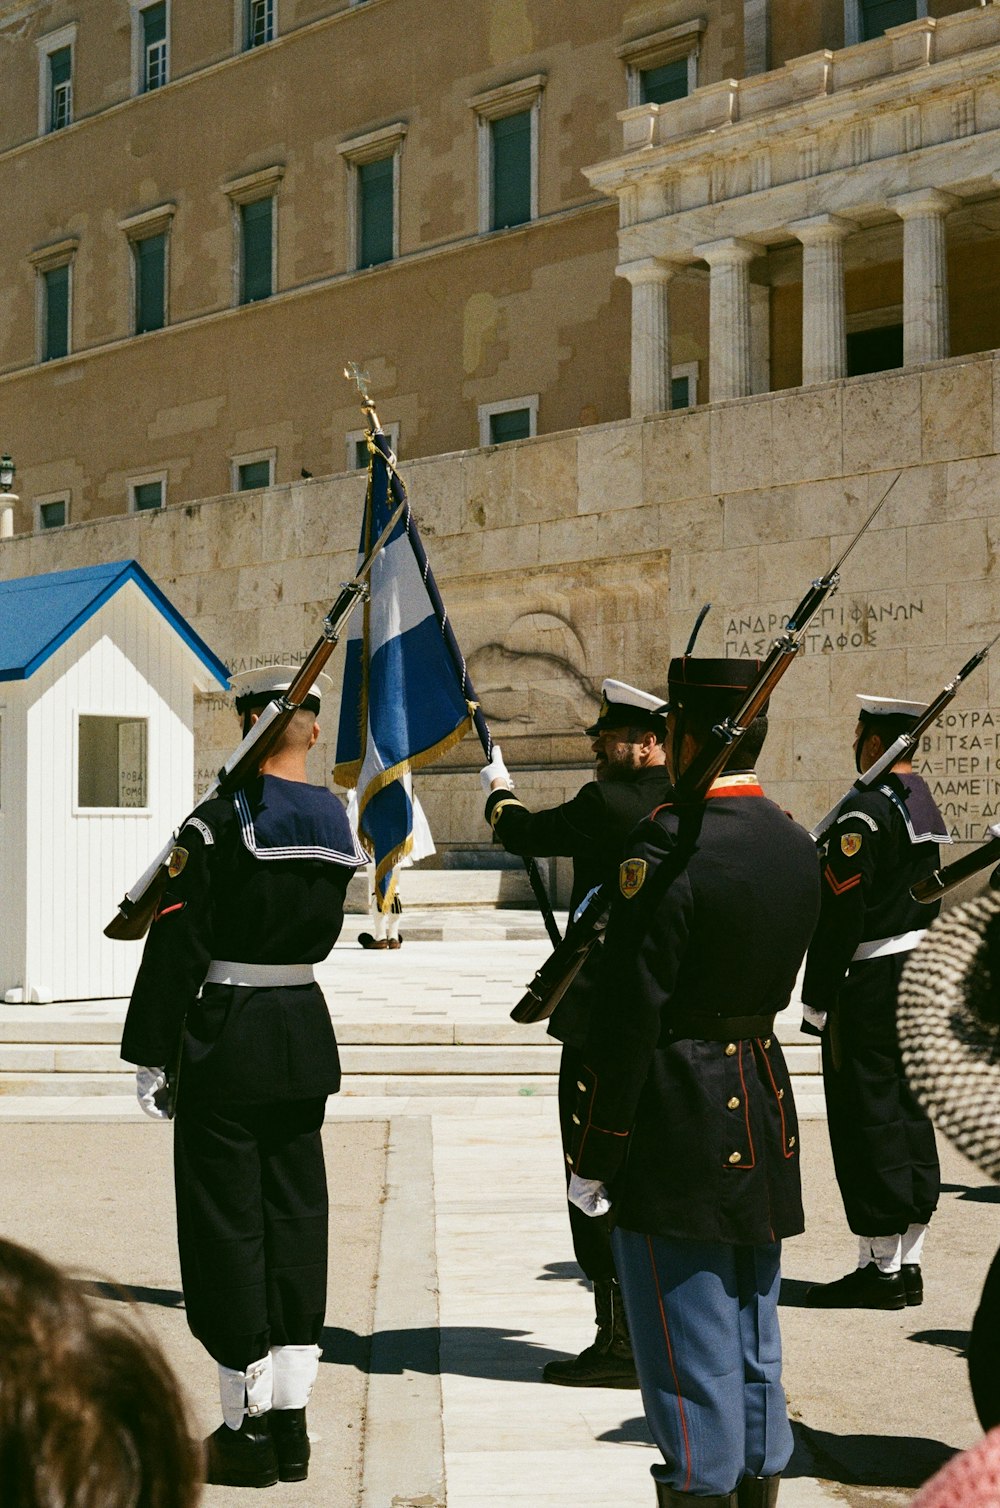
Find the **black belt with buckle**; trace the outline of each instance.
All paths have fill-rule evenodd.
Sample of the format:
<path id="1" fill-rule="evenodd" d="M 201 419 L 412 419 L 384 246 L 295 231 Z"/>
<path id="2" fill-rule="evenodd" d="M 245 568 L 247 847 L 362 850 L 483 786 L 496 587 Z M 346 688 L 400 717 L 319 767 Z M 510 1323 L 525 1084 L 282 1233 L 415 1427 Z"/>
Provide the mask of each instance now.
<path id="1" fill-rule="evenodd" d="M 726 1043 L 772 1035 L 774 1025 L 774 1015 L 766 1016 L 727 1017 L 715 1016 L 689 1016 L 670 1020 L 665 1023 L 667 1040 L 672 1041 L 687 1039 Z"/>

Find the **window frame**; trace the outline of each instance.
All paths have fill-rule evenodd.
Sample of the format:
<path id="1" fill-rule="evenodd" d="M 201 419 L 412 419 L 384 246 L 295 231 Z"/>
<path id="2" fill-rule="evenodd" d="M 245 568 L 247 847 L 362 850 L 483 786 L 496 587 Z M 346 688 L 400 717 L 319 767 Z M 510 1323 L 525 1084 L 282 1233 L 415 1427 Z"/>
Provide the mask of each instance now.
<path id="1" fill-rule="evenodd" d="M 370 163 L 392 157 L 393 163 L 392 219 L 392 260 L 398 259 L 400 252 L 400 192 L 402 147 L 408 130 L 408 122 L 399 120 L 385 127 L 350 138 L 338 145 L 337 150 L 344 162 L 347 173 L 346 257 L 348 271 L 368 270 L 368 266 L 374 267 L 385 266 L 386 262 L 370 264 L 362 269 L 361 250 L 360 168 Z"/>
<path id="2" fill-rule="evenodd" d="M 130 6 L 132 23 L 132 94 L 137 96 L 153 92 L 171 82 L 171 0 L 133 0 Z M 143 13 L 159 3 L 164 3 L 166 7 L 164 46 L 165 50 L 164 77 L 162 83 L 150 89 L 148 83 L 148 58 L 144 44 L 144 30 Z"/>
<path id="3" fill-rule="evenodd" d="M 526 409 L 529 413 L 529 435 L 523 438 L 534 438 L 537 434 L 537 421 L 539 402 L 539 393 L 488 403 L 478 404 L 479 441 L 480 448 L 491 448 L 501 444 L 518 443 L 511 441 L 493 441 L 490 436 L 490 416 Z"/>
<path id="4" fill-rule="evenodd" d="M 42 248 L 30 254 L 28 259 L 36 274 L 36 358 L 39 365 L 52 361 L 64 359 L 73 354 L 74 267 L 79 241 L 74 237 L 68 237 L 58 242 Z M 62 356 L 47 356 L 47 289 L 46 274 L 68 267 L 67 284 L 66 351 Z"/>
<path id="5" fill-rule="evenodd" d="M 285 171 L 284 163 L 274 165 L 231 181 L 223 186 L 223 191 L 230 200 L 233 230 L 233 307 L 251 307 L 255 304 L 266 302 L 278 293 L 279 253 L 278 229 L 279 187 Z M 242 297 L 244 281 L 244 245 L 242 207 L 267 198 L 273 199 L 271 219 L 271 293 L 265 298 L 247 301 Z"/>
<path id="6" fill-rule="evenodd" d="M 127 479 L 128 499 L 128 511 L 129 515 L 160 512 L 164 511 L 167 505 L 167 491 L 168 473 L 164 471 L 157 471 L 134 476 Z M 159 509 L 136 507 L 136 492 L 139 487 L 159 482 L 161 489 L 161 498 Z"/>
<path id="7" fill-rule="evenodd" d="M 38 136 L 44 136 L 69 127 L 75 122 L 73 90 L 76 58 L 77 23 L 73 22 L 37 40 L 39 73 L 38 102 Z M 71 52 L 69 107 L 69 118 L 63 126 L 55 127 L 51 124 L 53 100 L 50 79 L 50 56 L 68 46 Z"/>
<path id="8" fill-rule="evenodd" d="M 259 491 L 264 489 L 258 486 L 243 488 L 239 487 L 239 467 L 267 462 L 269 466 L 269 479 L 265 486 L 270 488 L 275 486 L 277 447 L 270 447 L 230 457 L 230 493 L 235 494 L 246 491 Z"/>
<path id="9" fill-rule="evenodd" d="M 356 465 L 356 445 L 365 439 L 368 430 L 362 428 L 347 432 L 345 436 L 345 452 L 346 470 L 353 473 L 360 472 L 366 468 Z M 383 422 L 382 427 L 389 440 L 390 448 L 397 457 L 399 452 L 400 421 Z"/>
<path id="10" fill-rule="evenodd" d="M 863 11 L 862 0 L 844 0 L 844 47 L 863 44 Z M 928 15 L 928 0 L 915 0 L 916 12 L 914 20 L 926 19 Z M 883 38 L 868 39 L 877 42 Z M 900 24 L 914 24 L 912 22 Z"/>
<path id="11" fill-rule="evenodd" d="M 125 235 L 128 246 L 130 282 L 130 334 L 134 337 L 159 333 L 155 330 L 138 331 L 139 293 L 137 255 L 138 243 L 160 235 L 164 237 L 163 300 L 163 324 L 158 329 L 166 328 L 170 322 L 171 227 L 176 205 L 171 201 L 118 221 L 118 227 Z"/>
<path id="12" fill-rule="evenodd" d="M 68 527 L 71 517 L 71 489 L 65 489 L 53 493 L 36 497 L 33 501 L 33 510 L 34 520 L 33 533 L 40 534 L 55 532 L 60 529 Z M 42 521 L 42 510 L 46 507 L 56 503 L 63 503 L 65 512 L 63 522 L 59 525 L 45 526 Z"/>
<path id="13" fill-rule="evenodd" d="M 251 39 L 251 21 L 253 0 L 236 0 L 235 15 L 236 50 L 240 52 L 253 52 L 274 42 L 280 34 L 279 27 L 279 0 L 262 0 L 262 3 L 271 3 L 271 35 L 264 41 L 254 44 Z"/>
<path id="14" fill-rule="evenodd" d="M 637 38 L 618 47 L 617 55 L 625 65 L 627 104 L 630 108 L 642 105 L 642 74 L 650 69 L 686 59 L 688 67 L 687 83 L 689 96 L 698 86 L 698 68 L 702 37 L 707 28 L 707 22 L 703 17 Z"/>
<path id="15" fill-rule="evenodd" d="M 521 228 L 519 226 L 494 229 L 492 224 L 494 191 L 493 177 L 492 122 L 509 116 L 528 112 L 530 121 L 530 151 L 529 218 L 524 224 L 533 223 L 539 217 L 539 171 L 541 112 L 542 97 L 547 81 L 547 73 L 537 73 L 468 98 L 466 103 L 474 113 L 477 133 L 478 219 L 478 234 L 490 234 Z"/>
<path id="16" fill-rule="evenodd" d="M 86 706 L 80 706 L 74 711 L 75 735 L 73 742 L 73 755 L 71 816 L 84 818 L 122 816 L 148 818 L 153 814 L 154 806 L 152 797 L 153 775 L 153 766 L 150 754 L 152 718 L 148 710 L 134 713 L 125 712 L 109 713 L 103 707 L 91 712 Z M 119 723 L 133 722 L 145 724 L 145 767 L 144 774 L 146 803 L 142 806 L 85 806 L 80 803 L 80 726 L 82 718 L 99 718 L 113 720 Z"/>

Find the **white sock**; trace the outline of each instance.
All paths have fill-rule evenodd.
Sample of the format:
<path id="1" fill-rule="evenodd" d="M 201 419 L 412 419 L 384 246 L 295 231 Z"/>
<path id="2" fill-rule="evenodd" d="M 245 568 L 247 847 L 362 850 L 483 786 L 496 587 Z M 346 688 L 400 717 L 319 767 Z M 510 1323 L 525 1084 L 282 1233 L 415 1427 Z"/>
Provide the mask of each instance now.
<path id="1" fill-rule="evenodd" d="M 928 1229 L 927 1225 L 911 1224 L 903 1234 L 901 1238 L 901 1259 L 903 1263 L 920 1265 L 923 1247 Z"/>

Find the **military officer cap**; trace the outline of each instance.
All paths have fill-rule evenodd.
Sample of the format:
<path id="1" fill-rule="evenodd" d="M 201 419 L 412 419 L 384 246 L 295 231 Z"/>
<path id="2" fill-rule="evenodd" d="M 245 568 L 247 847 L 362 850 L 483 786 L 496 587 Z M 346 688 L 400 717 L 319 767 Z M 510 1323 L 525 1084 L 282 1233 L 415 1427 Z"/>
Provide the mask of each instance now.
<path id="1" fill-rule="evenodd" d="M 926 710 L 924 704 L 912 701 L 885 697 L 877 697 L 865 694 L 856 694 L 861 705 L 859 716 L 867 719 L 881 717 L 891 717 L 916 718 Z"/>
<path id="2" fill-rule="evenodd" d="M 231 686 L 236 695 L 236 710 L 241 716 L 248 711 L 257 711 L 290 687 L 300 668 L 292 665 L 267 665 L 232 676 Z M 334 687 L 330 677 L 321 671 L 301 704 L 302 709 L 317 713 L 320 709 L 322 695 Z"/>
<path id="3" fill-rule="evenodd" d="M 661 697 L 646 692 L 618 680 L 605 679 L 602 686 L 602 701 L 597 721 L 585 730 L 588 735 L 593 736 L 610 729 L 626 727 L 639 727 L 653 731 L 662 737 L 665 727 Z"/>
<path id="4" fill-rule="evenodd" d="M 668 672 L 669 701 L 661 708 L 661 712 L 686 710 L 714 715 L 724 715 L 736 712 L 759 677 L 761 662 L 756 659 L 742 658 L 734 659 L 685 656 L 671 659 Z M 768 704 L 764 703 L 759 715 L 766 714 Z"/>

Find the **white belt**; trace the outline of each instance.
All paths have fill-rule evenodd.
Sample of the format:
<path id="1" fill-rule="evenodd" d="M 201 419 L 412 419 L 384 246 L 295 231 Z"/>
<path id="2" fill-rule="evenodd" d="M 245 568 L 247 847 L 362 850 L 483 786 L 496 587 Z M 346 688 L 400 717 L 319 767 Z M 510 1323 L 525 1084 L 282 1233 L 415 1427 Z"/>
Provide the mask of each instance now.
<path id="1" fill-rule="evenodd" d="M 878 957 L 910 951 L 916 947 L 926 934 L 926 929 L 921 929 L 887 938 L 863 942 L 857 948 L 852 957 L 852 962 L 865 961 Z"/>
<path id="2" fill-rule="evenodd" d="M 258 964 L 220 960 L 210 962 L 205 983 L 209 983 L 254 988 L 294 987 L 311 984 L 316 980 L 312 964 Z"/>

